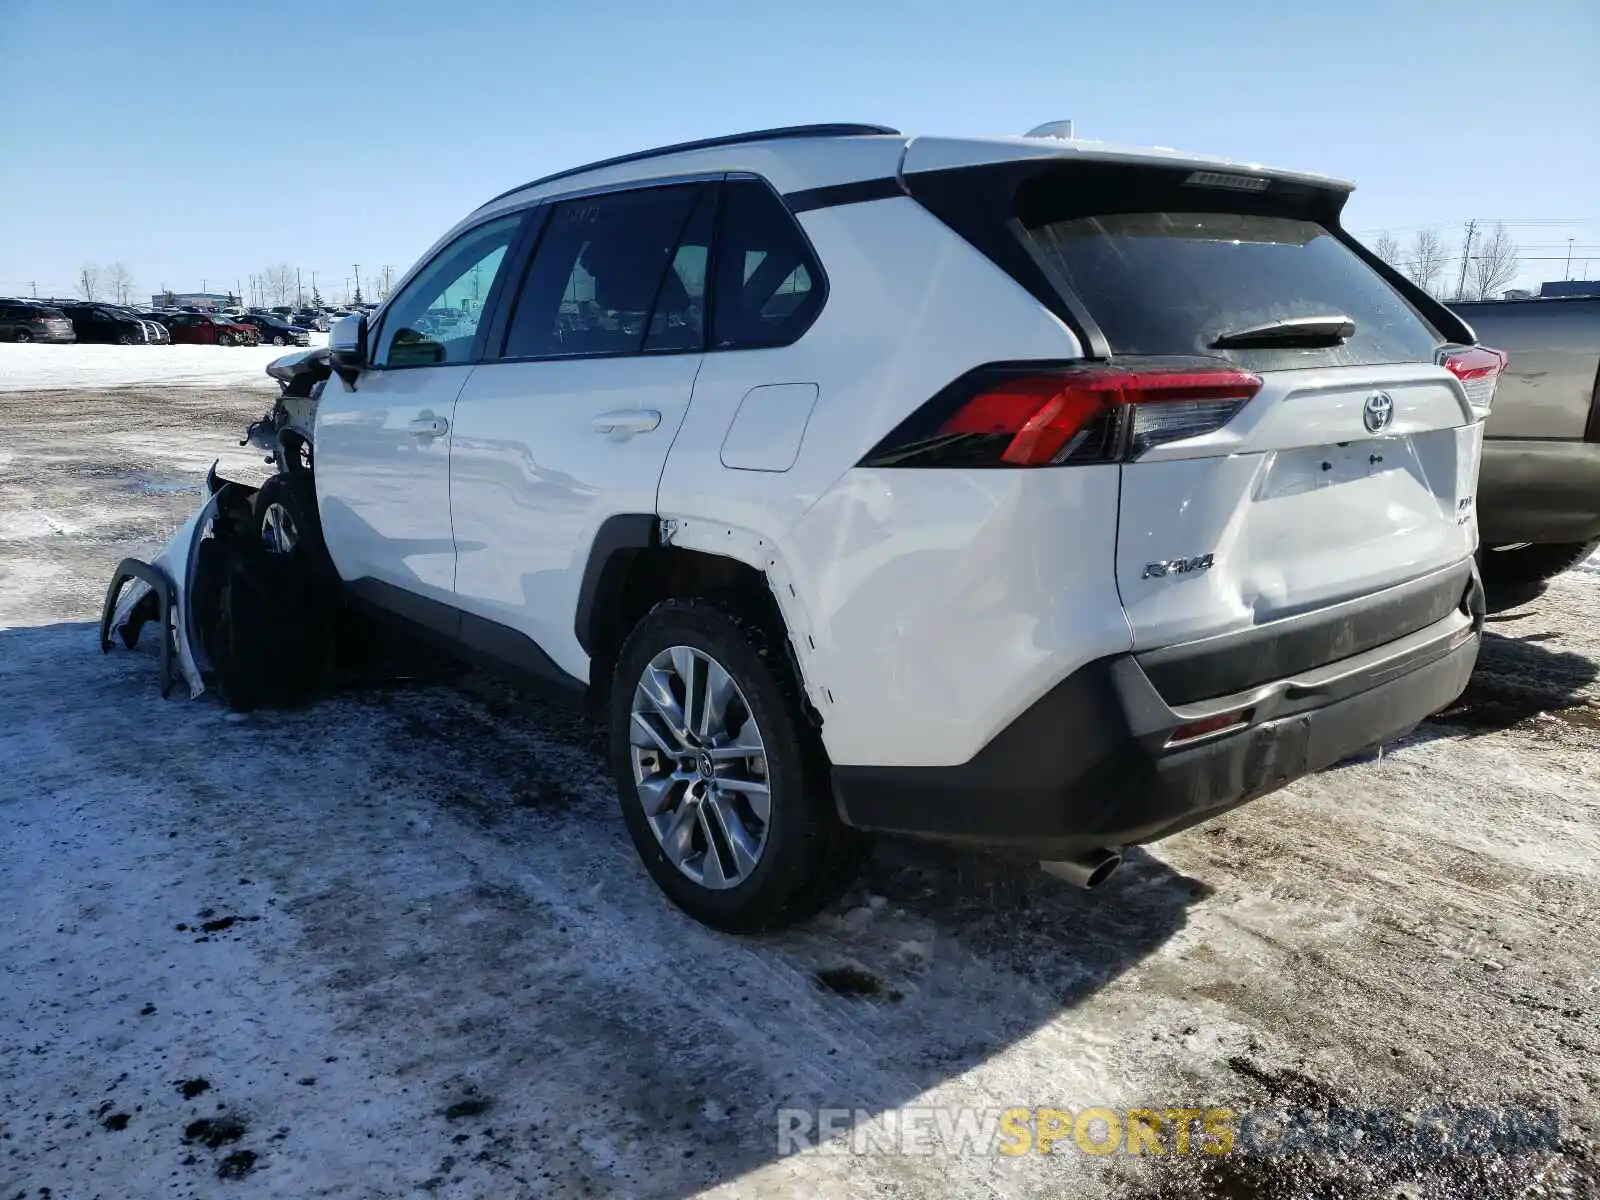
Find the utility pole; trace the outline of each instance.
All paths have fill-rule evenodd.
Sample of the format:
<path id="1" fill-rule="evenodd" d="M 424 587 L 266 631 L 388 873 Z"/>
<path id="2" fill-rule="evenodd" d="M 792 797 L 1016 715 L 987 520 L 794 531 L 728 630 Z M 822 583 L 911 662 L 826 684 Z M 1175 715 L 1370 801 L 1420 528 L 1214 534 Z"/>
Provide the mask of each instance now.
<path id="1" fill-rule="evenodd" d="M 1571 262 L 1574 238 L 1569 236 L 1568 241 L 1568 247 L 1564 272 L 1563 280 L 1571 280 Z"/>
<path id="2" fill-rule="evenodd" d="M 362 302 L 361 297 L 361 288 L 359 272 L 359 264 L 353 264 L 353 268 L 355 283 L 355 302 L 358 304 Z"/>
<path id="3" fill-rule="evenodd" d="M 38 293 L 37 281 L 31 281 L 30 286 L 33 298 L 37 299 Z M 1570 256 L 1570 249 L 1569 251 L 1569 258 Z"/>
<path id="4" fill-rule="evenodd" d="M 1476 231 L 1476 222 L 1474 218 L 1466 223 L 1461 266 L 1456 297 L 1458 301 L 1465 299 L 1465 284 L 1471 247 Z"/>
<path id="5" fill-rule="evenodd" d="M 300 268 L 296 267 L 296 308 L 303 307 L 304 302 L 303 297 L 303 290 L 301 284 L 301 273 Z"/>

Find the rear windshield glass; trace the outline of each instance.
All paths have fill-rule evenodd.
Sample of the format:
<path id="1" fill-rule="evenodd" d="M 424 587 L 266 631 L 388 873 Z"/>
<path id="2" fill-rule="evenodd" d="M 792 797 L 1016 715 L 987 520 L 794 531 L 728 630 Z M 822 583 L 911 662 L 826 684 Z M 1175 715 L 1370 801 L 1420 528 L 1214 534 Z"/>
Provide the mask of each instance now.
<path id="1" fill-rule="evenodd" d="M 1209 211 L 1114 212 L 1023 225 L 1024 237 L 1048 274 L 1077 293 L 1105 334 L 1114 354 L 1217 355 L 1256 369 L 1433 361 L 1440 339 L 1399 294 L 1349 248 L 1316 221 L 1294 217 Z M 1354 323 L 1354 331 L 1343 344 L 1310 348 L 1259 347 L 1219 349 L 1212 345 L 1219 337 L 1284 319 L 1342 316 Z"/>

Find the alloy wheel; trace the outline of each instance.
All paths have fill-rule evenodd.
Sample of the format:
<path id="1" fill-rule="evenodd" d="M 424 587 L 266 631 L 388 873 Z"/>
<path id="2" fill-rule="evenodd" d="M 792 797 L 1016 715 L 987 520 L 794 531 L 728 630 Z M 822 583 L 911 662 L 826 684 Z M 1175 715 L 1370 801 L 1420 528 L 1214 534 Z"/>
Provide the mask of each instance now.
<path id="1" fill-rule="evenodd" d="M 630 711 L 629 738 L 633 777 L 644 816 L 670 862 L 693 882 L 715 891 L 734 887 L 748 879 L 761 860 L 770 827 L 770 796 L 765 745 L 743 692 L 726 668 L 702 650 L 679 644 L 662 650 L 647 664 L 636 685 Z"/>

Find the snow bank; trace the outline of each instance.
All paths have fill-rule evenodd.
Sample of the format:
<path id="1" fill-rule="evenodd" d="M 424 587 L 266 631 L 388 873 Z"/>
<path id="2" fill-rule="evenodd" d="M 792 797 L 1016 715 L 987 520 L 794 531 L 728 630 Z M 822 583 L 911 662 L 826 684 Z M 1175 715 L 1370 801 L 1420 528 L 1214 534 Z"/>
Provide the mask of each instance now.
<path id="1" fill-rule="evenodd" d="M 241 386 L 274 387 L 264 369 L 268 363 L 294 349 L 274 346 L 228 347 L 185 345 L 147 346 L 10 344 L 0 344 L 0 391 L 62 390 L 141 385 L 222 387 Z M 312 333 L 312 345 L 326 345 L 326 333 Z"/>

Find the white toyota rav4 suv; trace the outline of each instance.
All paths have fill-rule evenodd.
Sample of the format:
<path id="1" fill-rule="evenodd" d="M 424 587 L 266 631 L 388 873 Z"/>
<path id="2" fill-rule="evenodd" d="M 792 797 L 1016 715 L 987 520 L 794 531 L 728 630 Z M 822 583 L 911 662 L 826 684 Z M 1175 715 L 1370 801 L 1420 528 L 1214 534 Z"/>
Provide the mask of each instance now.
<path id="1" fill-rule="evenodd" d="M 273 366 L 287 387 L 279 422 L 291 465 L 256 498 L 264 537 L 324 563 L 344 599 L 400 619 L 481 661 L 585 690 L 607 716 L 622 812 L 645 865 L 673 902 L 709 925 L 747 931 L 798 919 L 839 893 L 859 860 L 863 830 L 911 834 L 1042 859 L 1088 886 L 1114 869 L 1121 848 L 1163 837 L 1405 731 L 1461 693 L 1476 660 L 1482 616 L 1474 498 L 1483 423 L 1503 357 L 1340 229 L 1348 184 L 1258 166 L 1055 138 L 912 138 L 875 125 L 776 129 L 634 154 L 546 177 L 490 200 L 439 241 L 378 312 L 336 325 L 318 380 L 302 353 Z"/>

